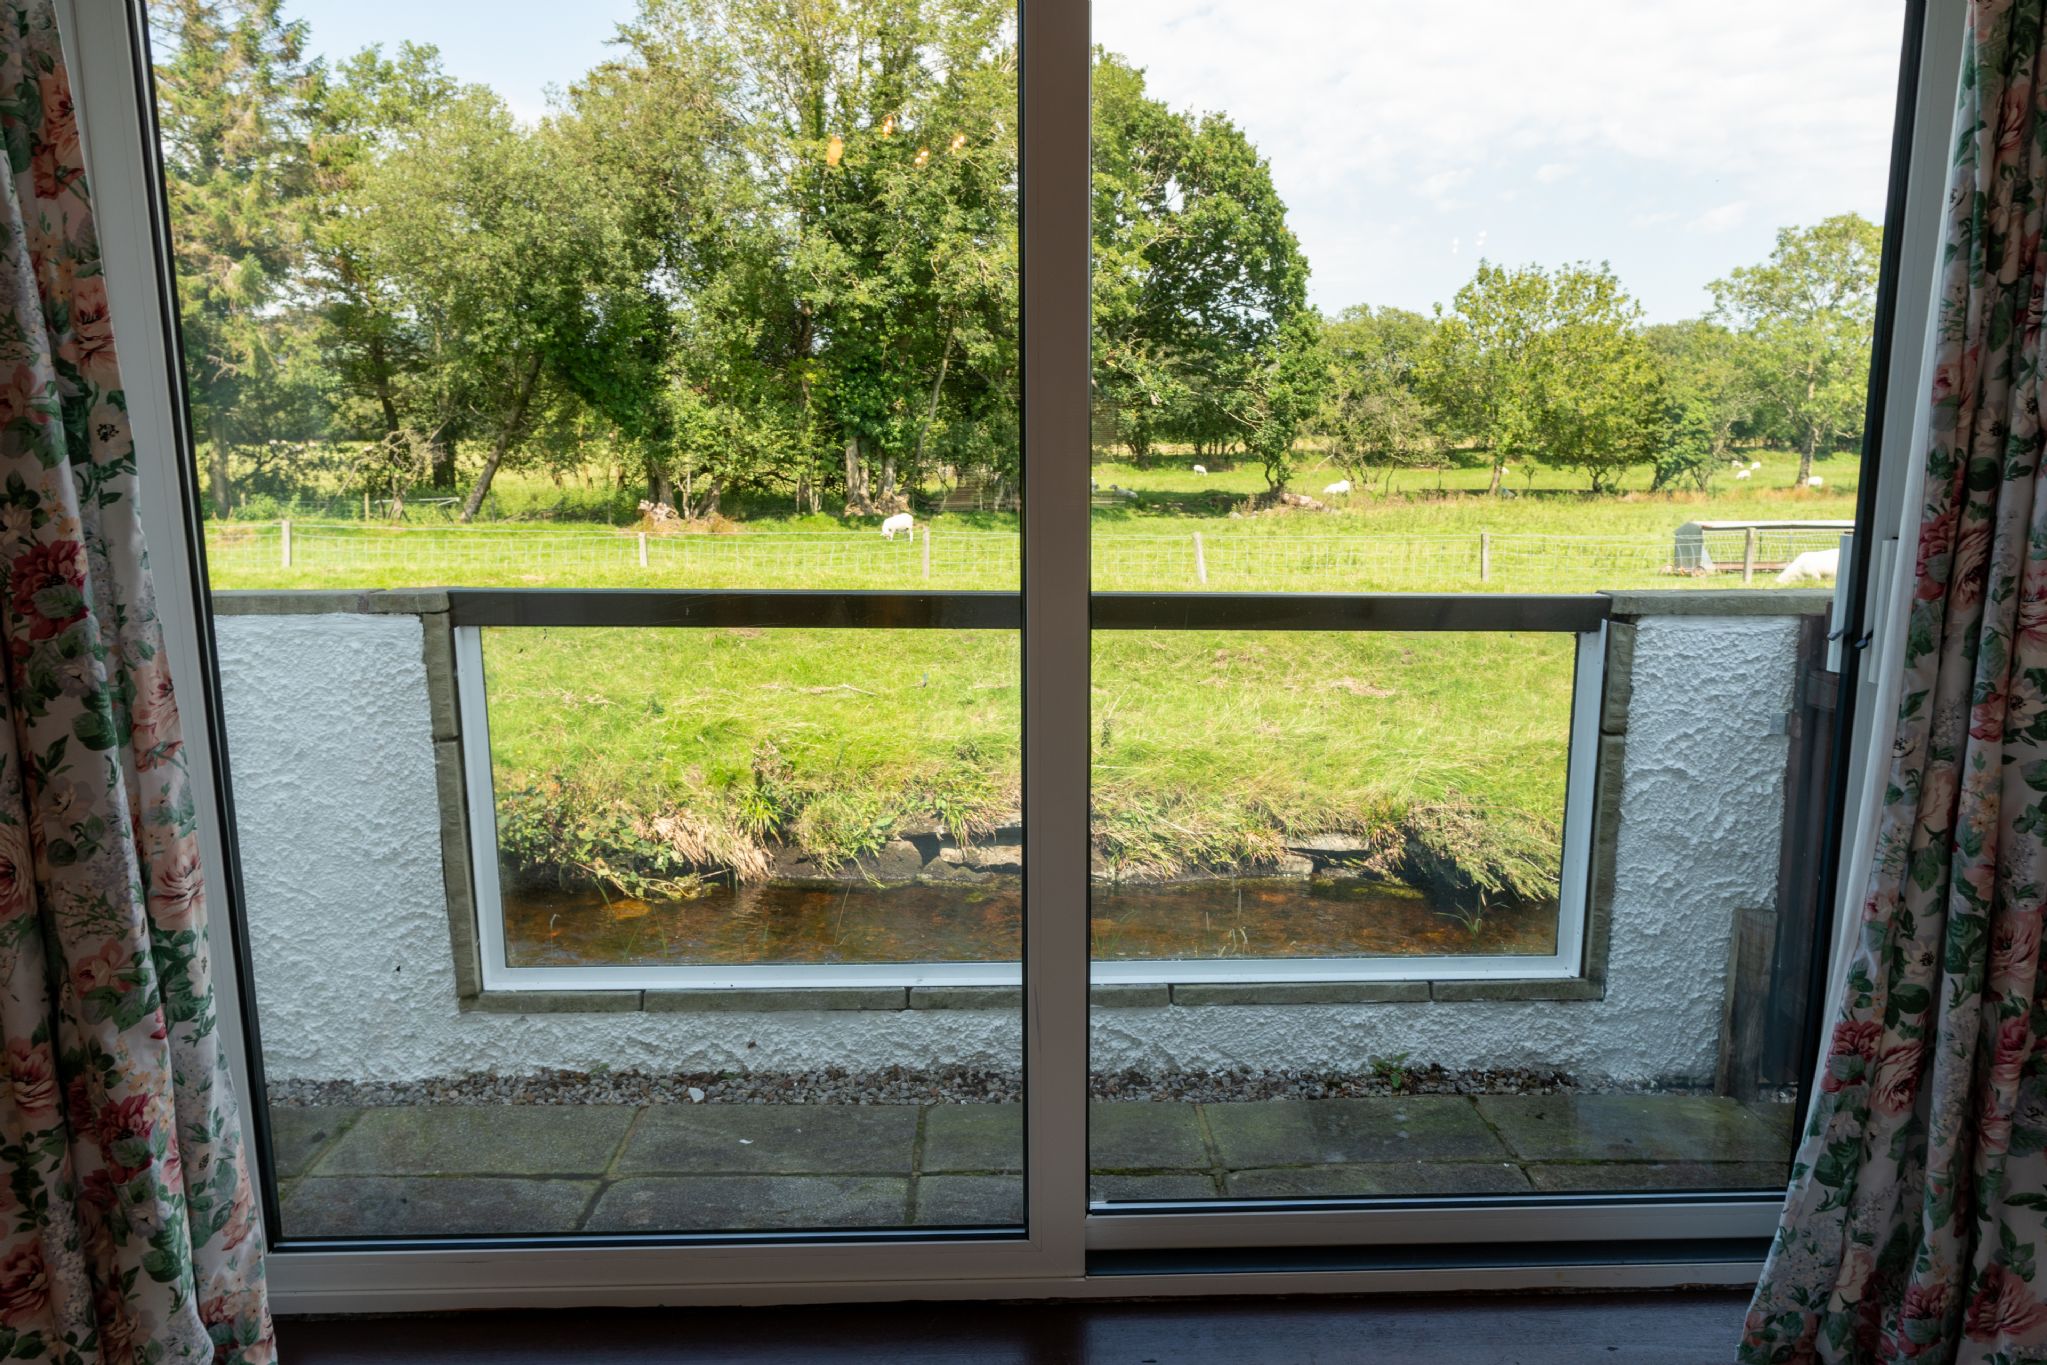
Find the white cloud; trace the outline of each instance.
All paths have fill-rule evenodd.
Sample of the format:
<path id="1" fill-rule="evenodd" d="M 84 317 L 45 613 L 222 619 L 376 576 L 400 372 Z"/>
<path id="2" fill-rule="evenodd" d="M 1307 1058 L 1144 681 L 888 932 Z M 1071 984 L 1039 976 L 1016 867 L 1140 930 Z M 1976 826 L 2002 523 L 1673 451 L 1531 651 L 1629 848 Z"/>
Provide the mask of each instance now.
<path id="1" fill-rule="evenodd" d="M 1746 200 L 1737 200 L 1719 205 L 1694 217 L 1687 225 L 1691 230 L 1707 233 L 1723 233 L 1741 224 L 1746 220 L 1749 205 Z"/>
<path id="2" fill-rule="evenodd" d="M 1317 299 L 1331 306 L 1364 298 L 1424 304 L 1401 289 L 1448 297 L 1440 264 L 1424 279 L 1398 262 L 1343 249 L 1344 238 L 1400 227 L 1411 242 L 1442 241 L 1453 226 L 1434 217 L 1521 198 L 1496 247 L 1516 259 L 1613 258 L 1631 284 L 1663 271 L 1664 311 L 1690 309 L 1700 286 L 1752 250 L 1759 259 L 1774 228 L 1852 209 L 1877 217 L 1882 205 L 1904 0 L 1715 0 L 1468 0 L 1452 7 L 1399 0 L 1290 0 L 1277 4 L 1220 4 L 1210 0 L 1096 0 L 1094 39 L 1147 70 L 1151 91 L 1176 107 L 1229 111 L 1269 159 L 1315 270 Z M 1711 256 L 1687 257 L 1656 224 L 1688 222 L 1721 234 Z"/>
<path id="3" fill-rule="evenodd" d="M 1440 206 L 1446 206 L 1451 200 L 1451 192 L 1471 177 L 1471 171 L 1467 167 L 1439 171 L 1424 177 L 1419 186 L 1422 196 Z"/>

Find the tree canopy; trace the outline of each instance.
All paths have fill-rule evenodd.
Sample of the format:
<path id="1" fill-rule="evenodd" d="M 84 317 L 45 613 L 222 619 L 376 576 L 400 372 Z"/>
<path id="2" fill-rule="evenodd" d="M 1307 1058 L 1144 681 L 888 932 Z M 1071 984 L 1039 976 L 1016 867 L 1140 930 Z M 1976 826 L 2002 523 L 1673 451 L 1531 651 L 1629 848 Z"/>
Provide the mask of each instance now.
<path id="1" fill-rule="evenodd" d="M 693 516 L 735 490 L 767 492 L 807 511 L 889 512 L 934 485 L 975 478 L 1014 495 L 1019 484 L 1016 38 L 1010 5 L 971 0 L 641 0 L 606 60 L 565 87 L 540 119 L 522 121 L 488 88 L 452 78 L 434 48 L 406 43 L 318 60 L 279 0 L 166 0 L 152 8 L 187 367 L 211 506 L 224 514 L 248 493 L 296 489 L 316 473 L 370 497 L 438 488 L 478 516 L 501 468 L 586 469 L 595 450 L 627 482 Z M 1316 449 L 1362 485 L 1410 468 L 1485 462 L 1497 493 L 1509 468 L 1539 462 L 1580 471 L 1596 491 L 1649 464 L 1659 487 L 1706 486 L 1739 441 L 1783 440 L 1810 462 L 1858 432 L 1881 233 L 1852 214 L 1781 232 L 1770 258 L 1714 282 L 1712 318 L 1653 328 L 1607 266 L 1481 264 L 1435 315 L 1359 305 L 1325 320 L 1308 305 L 1309 267 L 1266 159 L 1227 113 L 1174 110 L 1148 92 L 1143 71 L 1099 50 L 1093 65 L 1093 397 L 1096 442 L 1143 463 L 1168 446 L 1208 461 L 1254 460 L 1278 491 Z"/>

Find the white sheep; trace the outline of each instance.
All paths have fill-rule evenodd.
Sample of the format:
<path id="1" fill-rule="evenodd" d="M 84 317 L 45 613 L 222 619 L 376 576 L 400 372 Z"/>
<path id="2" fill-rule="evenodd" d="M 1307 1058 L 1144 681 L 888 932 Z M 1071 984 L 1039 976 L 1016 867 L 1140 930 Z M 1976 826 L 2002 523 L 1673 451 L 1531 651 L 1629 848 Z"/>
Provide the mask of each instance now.
<path id="1" fill-rule="evenodd" d="M 1839 563 L 1839 549 L 1806 551 L 1796 556 L 1776 578 L 1776 582 L 1781 585 L 1819 582 L 1836 577 Z"/>
<path id="2" fill-rule="evenodd" d="M 912 514 L 906 511 L 891 515 L 884 520 L 881 526 L 881 533 L 885 539 L 892 541 L 898 532 L 914 536 L 914 520 Z"/>
<path id="3" fill-rule="evenodd" d="M 1751 471 L 1760 471 L 1762 468 L 1762 462 L 1758 461 L 1752 461 L 1748 467 Z"/>
<path id="4" fill-rule="evenodd" d="M 1322 491 L 1325 496 L 1334 495 L 1347 495 L 1352 491 L 1350 481 L 1346 478 L 1327 485 Z"/>
<path id="5" fill-rule="evenodd" d="M 1209 472 L 1203 464 L 1196 464 L 1192 465 L 1192 473 L 1196 475 L 1206 476 Z"/>
<path id="6" fill-rule="evenodd" d="M 1824 481 L 1821 476 L 1814 475 L 1809 477 L 1805 480 L 1806 486 L 1813 488 L 1823 487 Z"/>
<path id="7" fill-rule="evenodd" d="M 1737 480 L 1749 480 L 1752 476 L 1752 471 L 1746 468 L 1744 468 L 1735 472 L 1733 477 Z"/>

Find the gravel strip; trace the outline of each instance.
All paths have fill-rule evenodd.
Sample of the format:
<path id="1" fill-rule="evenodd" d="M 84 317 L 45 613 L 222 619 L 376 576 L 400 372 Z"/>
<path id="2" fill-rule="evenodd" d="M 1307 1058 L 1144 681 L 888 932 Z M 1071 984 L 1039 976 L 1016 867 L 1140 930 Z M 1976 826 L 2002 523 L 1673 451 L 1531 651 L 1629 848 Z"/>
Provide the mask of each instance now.
<path id="1" fill-rule="evenodd" d="M 272 1105 L 311 1106 L 680 1104 L 685 1103 L 886 1105 L 934 1103 L 1010 1103 L 1023 1098 L 1020 1074 L 956 1067 L 917 1071 L 898 1069 L 861 1073 L 830 1069 L 799 1073 L 678 1073 L 545 1071 L 516 1077 L 482 1073 L 409 1082 L 272 1080 L 267 1088 Z M 1395 1095 L 1543 1094 L 1576 1089 L 1573 1079 L 1561 1071 L 1514 1068 L 1454 1072 L 1432 1067 L 1332 1073 L 1285 1070 L 1147 1074 L 1131 1071 L 1091 1075 L 1090 1095 L 1104 1100 L 1207 1103 Z"/>

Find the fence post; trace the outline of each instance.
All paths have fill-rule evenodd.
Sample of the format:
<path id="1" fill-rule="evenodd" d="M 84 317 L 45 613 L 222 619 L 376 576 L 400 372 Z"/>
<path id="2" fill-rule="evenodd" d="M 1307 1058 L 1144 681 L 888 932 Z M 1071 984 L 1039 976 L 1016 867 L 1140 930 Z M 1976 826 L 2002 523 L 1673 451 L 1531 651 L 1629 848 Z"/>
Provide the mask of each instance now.
<path id="1" fill-rule="evenodd" d="M 637 566 L 643 569 L 648 566 L 648 540 L 647 533 L 641 531 L 637 536 Z"/>
<path id="2" fill-rule="evenodd" d="M 922 578 L 928 581 L 931 577 L 931 527 L 927 524 L 922 527 L 921 562 Z"/>
<path id="3" fill-rule="evenodd" d="M 287 570 L 293 567 L 293 543 L 291 522 L 288 518 L 282 520 L 280 524 L 281 534 L 281 566 Z"/>
<path id="4" fill-rule="evenodd" d="M 1758 537 L 1756 528 L 1752 526 L 1745 529 L 1743 564 L 1743 584 L 1747 585 L 1753 582 L 1756 562 Z"/>
<path id="5" fill-rule="evenodd" d="M 1205 552 L 1201 533 L 1195 531 L 1193 538 L 1194 561 L 1197 580 L 1202 586 L 1206 586 L 1208 582 L 1208 575 L 1205 559 Z"/>
<path id="6" fill-rule="evenodd" d="M 1481 582 L 1490 582 L 1491 573 L 1490 531 L 1480 531 L 1479 536 L 1479 575 Z"/>

